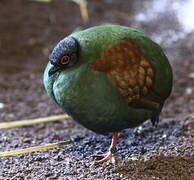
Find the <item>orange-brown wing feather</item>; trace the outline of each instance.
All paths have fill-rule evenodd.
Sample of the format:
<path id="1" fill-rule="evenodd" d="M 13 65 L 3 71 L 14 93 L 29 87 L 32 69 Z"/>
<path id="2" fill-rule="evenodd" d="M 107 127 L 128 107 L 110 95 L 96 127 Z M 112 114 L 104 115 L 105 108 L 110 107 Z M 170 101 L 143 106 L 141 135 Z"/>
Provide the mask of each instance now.
<path id="1" fill-rule="evenodd" d="M 155 99 L 150 99 L 150 94 L 153 89 L 154 83 L 154 79 L 155 71 L 148 59 L 146 59 L 140 48 L 134 42 L 130 40 L 125 38 L 120 41 L 120 43 L 110 48 L 103 52 L 99 58 L 93 63 L 92 62 L 91 68 L 98 71 L 106 73 L 108 77 L 111 81 L 116 87 L 121 94 L 126 100 L 129 105 L 136 106 L 159 106 Z"/>

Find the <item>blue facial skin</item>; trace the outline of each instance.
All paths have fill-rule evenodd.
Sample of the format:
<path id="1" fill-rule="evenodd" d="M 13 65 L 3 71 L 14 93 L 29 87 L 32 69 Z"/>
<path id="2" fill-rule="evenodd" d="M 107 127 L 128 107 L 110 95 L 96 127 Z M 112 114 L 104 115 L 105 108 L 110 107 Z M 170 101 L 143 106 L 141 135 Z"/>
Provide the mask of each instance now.
<path id="1" fill-rule="evenodd" d="M 57 44 L 53 50 L 49 57 L 50 63 L 54 66 L 50 69 L 49 73 L 49 77 L 50 76 L 56 72 L 60 70 L 64 69 L 73 65 L 77 60 L 78 48 L 78 44 L 76 40 L 74 38 L 70 37 L 66 37 Z M 61 59 L 63 56 L 67 56 L 71 59 L 69 59 L 69 63 L 65 64 L 63 64 L 61 63 Z"/>

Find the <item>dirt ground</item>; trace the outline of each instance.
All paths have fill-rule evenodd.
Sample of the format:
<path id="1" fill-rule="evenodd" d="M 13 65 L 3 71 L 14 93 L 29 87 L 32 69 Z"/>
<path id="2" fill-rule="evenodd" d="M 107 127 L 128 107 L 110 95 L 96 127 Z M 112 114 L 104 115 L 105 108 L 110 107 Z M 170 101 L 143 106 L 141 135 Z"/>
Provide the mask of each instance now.
<path id="1" fill-rule="evenodd" d="M 93 159 L 88 156 L 94 153 L 106 152 L 110 143 L 110 136 L 102 136 L 89 131 L 72 120 L 61 121 L 30 126 L 7 129 L 0 129 L 0 152 L 67 140 L 72 139 L 73 145 L 55 149 L 19 155 L 11 157 L 0 157 L 0 179 L 69 179 L 136 179 L 163 179 L 188 180 L 194 179 L 194 57 L 194 30 L 186 31 L 186 25 L 178 17 L 178 11 L 174 11 L 169 6 L 179 1 L 170 0 L 167 8 L 163 11 L 155 11 L 154 1 L 94 0 L 89 1 L 88 6 L 90 20 L 85 25 L 80 16 L 79 7 L 70 1 L 56 0 L 50 3 L 33 2 L 28 0 L 18 0 L 12 1 L 0 0 L 0 111 L 0 122 L 6 122 L 23 119 L 28 119 L 52 115 L 61 114 L 62 112 L 47 95 L 43 87 L 42 80 L 43 71 L 48 59 L 49 52 L 56 42 L 73 31 L 96 25 L 111 23 L 129 26 L 141 30 L 161 45 L 165 51 L 173 68 L 174 76 L 174 86 L 172 94 L 166 103 L 161 116 L 161 121 L 157 127 L 153 127 L 149 121 L 137 128 L 125 130 L 121 132 L 116 155 L 117 159 L 116 164 L 106 163 L 99 166 L 94 165 Z"/>

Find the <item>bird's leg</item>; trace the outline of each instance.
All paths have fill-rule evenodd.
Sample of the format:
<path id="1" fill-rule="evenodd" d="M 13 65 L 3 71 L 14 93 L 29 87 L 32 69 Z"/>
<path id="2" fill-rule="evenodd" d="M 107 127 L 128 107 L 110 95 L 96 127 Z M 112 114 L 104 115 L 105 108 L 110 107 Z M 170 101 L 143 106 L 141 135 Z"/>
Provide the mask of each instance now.
<path id="1" fill-rule="evenodd" d="M 114 155 L 115 149 L 118 139 L 118 133 L 113 133 L 112 136 L 112 141 L 108 152 L 104 154 L 94 155 L 91 156 L 94 157 L 98 160 L 94 163 L 97 164 L 101 164 L 101 163 L 111 160 L 114 164 L 115 160 Z"/>

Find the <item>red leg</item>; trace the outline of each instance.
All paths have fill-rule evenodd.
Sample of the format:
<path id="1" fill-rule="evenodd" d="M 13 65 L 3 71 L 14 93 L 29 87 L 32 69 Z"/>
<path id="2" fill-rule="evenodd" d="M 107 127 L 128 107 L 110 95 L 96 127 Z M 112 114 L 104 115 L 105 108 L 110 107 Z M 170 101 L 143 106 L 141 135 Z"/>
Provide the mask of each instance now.
<path id="1" fill-rule="evenodd" d="M 108 152 L 104 154 L 94 155 L 91 156 L 97 158 L 97 162 L 96 160 L 95 164 L 100 164 L 109 160 L 111 160 L 114 164 L 115 160 L 113 153 L 115 149 L 116 145 L 118 141 L 118 133 L 113 133 L 112 137 L 112 141 Z"/>
<path id="2" fill-rule="evenodd" d="M 112 141 L 111 144 L 110 149 L 114 149 L 116 147 L 118 140 L 118 133 L 113 133 L 112 137 Z"/>

